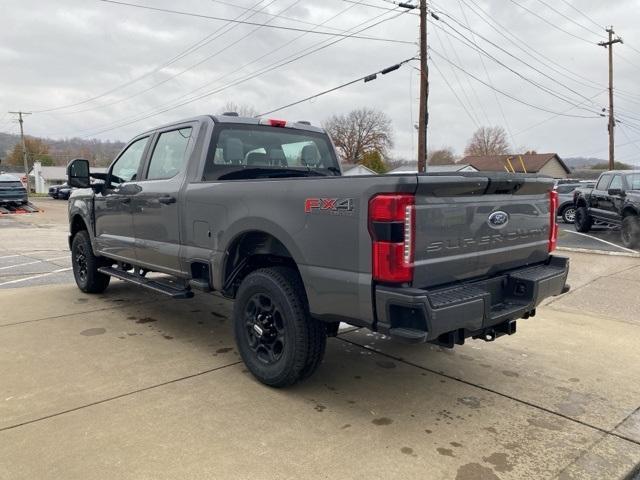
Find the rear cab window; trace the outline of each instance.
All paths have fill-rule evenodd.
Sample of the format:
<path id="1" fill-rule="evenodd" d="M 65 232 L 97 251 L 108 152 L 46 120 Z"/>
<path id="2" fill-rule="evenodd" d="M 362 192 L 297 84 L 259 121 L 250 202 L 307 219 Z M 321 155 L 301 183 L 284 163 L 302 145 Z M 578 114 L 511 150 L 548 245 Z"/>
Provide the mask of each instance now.
<path id="1" fill-rule="evenodd" d="M 203 175 L 204 181 L 249 178 L 274 178 L 292 176 L 301 176 L 334 175 L 339 173 L 338 162 L 328 136 L 323 133 L 291 128 L 250 124 L 218 124 L 216 130 Z"/>

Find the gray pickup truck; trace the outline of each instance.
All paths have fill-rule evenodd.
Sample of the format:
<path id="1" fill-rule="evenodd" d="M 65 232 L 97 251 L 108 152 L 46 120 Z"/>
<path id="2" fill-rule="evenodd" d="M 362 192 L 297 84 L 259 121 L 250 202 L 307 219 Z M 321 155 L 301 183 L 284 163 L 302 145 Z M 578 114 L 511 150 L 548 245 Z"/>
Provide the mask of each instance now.
<path id="1" fill-rule="evenodd" d="M 70 246 L 76 283 L 83 292 L 104 292 L 112 276 L 177 298 L 190 298 L 195 290 L 213 292 L 235 300 L 233 314 L 234 333 L 240 355 L 254 376 L 270 386 L 288 386 L 312 374 L 322 361 L 327 337 L 336 335 L 340 321 L 411 342 L 432 342 L 450 348 L 470 337 L 490 340 L 515 332 L 516 319 L 532 317 L 541 300 L 567 291 L 568 259 L 551 255 L 557 240 L 556 212 L 557 196 L 551 179 L 532 175 L 496 173 L 415 174 L 343 177 L 333 145 L 325 131 L 307 123 L 226 115 L 202 116 L 151 130 L 133 138 L 104 174 L 91 174 L 87 160 L 77 159 L 68 165 L 68 184 L 78 188 L 69 199 Z M 90 176 L 103 181 L 91 185 Z"/>

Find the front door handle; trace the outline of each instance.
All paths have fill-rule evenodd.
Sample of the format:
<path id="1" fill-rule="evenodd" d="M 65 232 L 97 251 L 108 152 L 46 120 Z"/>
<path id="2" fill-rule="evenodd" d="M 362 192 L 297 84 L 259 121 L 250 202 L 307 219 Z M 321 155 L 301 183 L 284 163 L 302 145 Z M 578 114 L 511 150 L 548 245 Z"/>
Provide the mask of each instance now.
<path id="1" fill-rule="evenodd" d="M 172 196 L 161 196 L 163 197 L 159 197 L 158 201 L 162 204 L 168 205 L 176 202 L 176 198 Z"/>

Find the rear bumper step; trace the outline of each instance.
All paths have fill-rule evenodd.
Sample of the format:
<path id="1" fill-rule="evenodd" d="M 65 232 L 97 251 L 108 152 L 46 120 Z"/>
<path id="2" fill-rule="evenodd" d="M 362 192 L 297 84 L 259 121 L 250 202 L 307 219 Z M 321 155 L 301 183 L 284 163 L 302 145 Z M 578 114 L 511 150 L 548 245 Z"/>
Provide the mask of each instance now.
<path id="1" fill-rule="evenodd" d="M 171 297 L 175 299 L 181 299 L 192 298 L 195 294 L 188 288 L 181 288 L 172 286 L 157 280 L 151 279 L 119 269 L 110 267 L 101 267 L 97 270 L 102 273 L 119 279 L 157 292 Z"/>
<path id="2" fill-rule="evenodd" d="M 466 337 L 480 338 L 490 341 L 502 335 L 515 333 L 515 320 L 535 315 L 535 308 L 546 298 L 568 292 L 567 278 L 570 260 L 563 257 L 551 256 L 547 263 L 513 270 L 491 278 L 432 290 L 376 286 L 377 330 L 408 342 L 435 342 L 447 346 L 464 343 Z"/>

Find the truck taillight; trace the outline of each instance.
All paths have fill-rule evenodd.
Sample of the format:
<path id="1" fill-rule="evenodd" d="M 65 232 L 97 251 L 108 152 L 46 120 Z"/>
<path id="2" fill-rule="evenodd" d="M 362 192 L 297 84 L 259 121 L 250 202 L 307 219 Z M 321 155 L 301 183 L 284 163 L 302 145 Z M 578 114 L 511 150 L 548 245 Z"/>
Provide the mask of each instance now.
<path id="1" fill-rule="evenodd" d="M 553 190 L 550 193 L 550 228 L 548 248 L 549 252 L 552 252 L 556 249 L 558 236 L 557 213 L 559 201 L 557 191 Z"/>
<path id="2" fill-rule="evenodd" d="M 412 282 L 413 278 L 413 270 L 415 231 L 415 211 L 413 194 L 378 194 L 369 200 L 369 228 L 372 239 L 372 275 L 374 280 L 396 283 Z"/>

